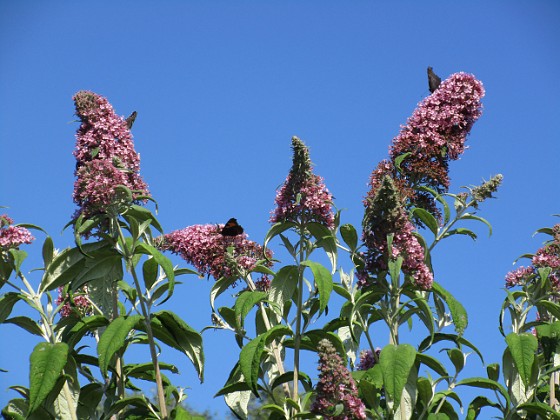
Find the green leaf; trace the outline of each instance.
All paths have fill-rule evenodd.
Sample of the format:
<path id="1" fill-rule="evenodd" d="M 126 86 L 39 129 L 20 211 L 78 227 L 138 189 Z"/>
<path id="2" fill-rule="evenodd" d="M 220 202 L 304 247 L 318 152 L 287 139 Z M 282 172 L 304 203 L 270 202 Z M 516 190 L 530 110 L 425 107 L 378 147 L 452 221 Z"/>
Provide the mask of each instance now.
<path id="1" fill-rule="evenodd" d="M 14 324 L 34 335 L 43 336 L 43 333 L 39 325 L 35 321 L 28 317 L 22 316 L 17 316 L 5 320 L 4 323 L 9 323 Z"/>
<path id="2" fill-rule="evenodd" d="M 168 311 L 161 311 L 153 314 L 151 323 L 155 337 L 170 346 L 184 353 L 192 362 L 198 374 L 200 381 L 203 382 L 204 356 L 202 342 L 202 336 L 195 330 L 188 325 L 182 319 L 172 312 Z"/>
<path id="3" fill-rule="evenodd" d="M 492 407 L 496 408 L 501 409 L 500 405 L 490 400 L 484 396 L 477 396 L 469 405 L 466 420 L 476 420 L 480 412 L 483 407 Z"/>
<path id="4" fill-rule="evenodd" d="M 450 230 L 446 233 L 444 237 L 446 237 L 458 234 L 461 235 L 466 235 L 470 237 L 474 240 L 478 239 L 477 238 L 477 235 L 471 230 L 464 228 L 458 228 L 456 229 Z"/>
<path id="5" fill-rule="evenodd" d="M 122 279 L 123 277 L 122 257 L 116 250 L 108 248 L 103 252 L 97 252 L 93 253 L 91 258 L 85 258 L 83 267 L 80 271 L 79 275 L 71 282 L 71 287 L 74 292 L 85 284 L 93 281 L 97 281 L 102 279 L 106 281 L 111 280 L 115 282 Z"/>
<path id="6" fill-rule="evenodd" d="M 427 354 L 421 353 L 416 353 L 416 360 L 432 369 L 442 377 L 448 377 L 449 375 L 444 365 L 437 359 Z"/>
<path id="7" fill-rule="evenodd" d="M 65 343 L 58 343 L 54 344 L 42 342 L 35 347 L 30 357 L 30 379 L 29 402 L 29 411 L 30 413 L 39 407 L 53 389 L 62 373 L 67 361 L 68 351 L 68 345 Z"/>
<path id="8" fill-rule="evenodd" d="M 9 249 L 9 252 L 13 259 L 16 272 L 19 272 L 22 264 L 28 254 L 25 251 L 21 250 L 13 249 Z"/>
<path id="9" fill-rule="evenodd" d="M 463 370 L 465 362 L 465 357 L 462 351 L 457 348 L 452 348 L 447 350 L 448 357 L 449 357 L 455 368 L 457 374 Z"/>
<path id="10" fill-rule="evenodd" d="M 488 379 L 480 377 L 473 377 L 471 378 L 467 378 L 458 382 L 455 386 L 467 386 L 481 388 L 485 389 L 489 389 L 500 392 L 505 399 L 509 407 L 510 399 L 507 390 L 499 383 L 495 381 Z"/>
<path id="11" fill-rule="evenodd" d="M 281 222 L 274 224 L 269 230 L 266 235 L 263 244 L 263 251 L 265 251 L 270 240 L 274 238 L 274 237 L 291 228 L 296 226 L 297 225 L 293 222 Z"/>
<path id="12" fill-rule="evenodd" d="M 276 274 L 271 282 L 270 293 L 270 300 L 282 306 L 286 302 L 291 300 L 297 287 L 298 279 L 298 267 L 293 265 L 288 265 L 281 268 Z"/>
<path id="13" fill-rule="evenodd" d="M 337 252 L 338 250 L 336 237 L 330 229 L 323 225 L 319 223 L 315 222 L 310 222 L 306 226 L 310 233 L 317 239 L 316 246 L 323 248 L 329 259 L 331 263 L 332 267 L 331 273 L 335 272 L 337 265 Z"/>
<path id="14" fill-rule="evenodd" d="M 78 408 L 77 412 L 79 420 L 85 420 L 89 419 L 96 418 L 96 410 L 100 402 L 103 395 L 103 388 L 101 384 L 97 383 L 90 383 L 81 388 L 79 397 Z"/>
<path id="15" fill-rule="evenodd" d="M 125 408 L 130 405 L 137 407 L 143 407 L 148 408 L 148 403 L 144 396 L 131 396 L 133 397 L 128 397 L 117 400 L 114 404 L 112 404 L 105 418 L 109 418 Z"/>
<path id="16" fill-rule="evenodd" d="M 138 252 L 152 256 L 159 266 L 161 266 L 165 274 L 168 281 L 168 294 L 166 298 L 159 303 L 161 304 L 168 300 L 172 296 L 174 289 L 175 280 L 175 276 L 173 268 L 173 265 L 170 260 L 154 247 L 142 242 L 137 244 L 135 252 Z"/>
<path id="17" fill-rule="evenodd" d="M 511 353 L 513 361 L 526 388 L 530 386 L 531 373 L 535 359 L 535 354 L 538 347 L 538 340 L 530 333 L 523 333 L 519 334 L 511 333 L 506 336 L 506 342 Z"/>
<path id="18" fill-rule="evenodd" d="M 109 323 L 108 319 L 101 315 L 97 315 L 78 319 L 74 318 L 72 319 L 76 321 L 73 325 L 68 325 L 63 329 L 62 336 L 63 341 L 68 343 L 68 345 L 72 348 L 76 345 L 85 334 L 91 331 L 92 332 L 99 328 L 107 326 Z"/>
<path id="19" fill-rule="evenodd" d="M 349 224 L 345 224 L 340 227 L 340 231 L 342 238 L 349 247 L 351 252 L 355 252 L 357 248 L 358 239 L 358 235 L 356 230 L 353 225 Z"/>
<path id="20" fill-rule="evenodd" d="M 289 371 L 275 378 L 270 388 L 273 389 L 280 385 L 284 383 L 293 381 L 294 373 L 293 371 Z M 298 378 L 305 390 L 307 392 L 311 391 L 312 387 L 312 382 L 308 375 L 300 371 L 298 375 Z"/>
<path id="21" fill-rule="evenodd" d="M 245 318 L 255 305 L 260 302 L 267 298 L 267 293 L 259 291 L 245 291 L 240 294 L 235 303 L 234 308 L 235 313 L 236 325 L 239 330 L 243 329 L 244 323 Z"/>
<path id="22" fill-rule="evenodd" d="M 233 284 L 238 280 L 234 277 L 223 277 L 216 281 L 213 285 L 210 292 L 210 301 L 212 309 L 215 310 L 215 299 L 225 291 Z"/>
<path id="23" fill-rule="evenodd" d="M 45 268 L 46 267 L 52 262 L 52 261 L 54 254 L 54 244 L 52 238 L 49 236 L 47 236 L 44 241 L 42 249 L 42 254 Z"/>
<path id="24" fill-rule="evenodd" d="M 398 407 L 400 403 L 404 388 L 409 376 L 411 369 L 413 368 L 416 357 L 416 351 L 412 346 L 407 344 L 399 345 L 394 345 L 390 344 L 383 348 L 380 355 L 379 362 L 383 376 L 383 380 L 386 392 L 394 407 Z"/>
<path id="25" fill-rule="evenodd" d="M 547 405 L 547 404 L 539 402 L 528 403 L 522 404 L 517 407 L 517 412 L 522 415 L 522 410 L 530 414 L 535 414 L 545 419 L 559 419 L 560 417 L 559 412 L 552 408 Z"/>
<path id="26" fill-rule="evenodd" d="M 434 281 L 432 285 L 432 290 L 440 296 L 447 304 L 451 313 L 455 329 L 455 330 L 459 335 L 463 334 L 468 325 L 468 316 L 465 308 L 459 301 L 454 298 L 452 294 L 445 289 L 438 283 Z"/>
<path id="27" fill-rule="evenodd" d="M 500 367 L 498 363 L 493 363 L 486 366 L 487 374 L 488 378 L 492 380 L 497 381 L 499 380 L 500 372 Z"/>
<path id="28" fill-rule="evenodd" d="M 418 217 L 430 230 L 436 237 L 437 235 L 439 226 L 437 221 L 435 217 L 425 209 L 417 207 L 418 208 L 414 208 L 412 212 L 414 216 Z"/>
<path id="29" fill-rule="evenodd" d="M 144 263 L 142 267 L 144 283 L 147 290 L 150 290 L 157 279 L 158 271 L 158 265 L 157 261 L 153 258 L 148 258 Z"/>
<path id="30" fill-rule="evenodd" d="M 265 333 L 258 336 L 245 345 L 240 352 L 239 361 L 240 369 L 249 387 L 258 398 L 258 390 L 257 385 L 261 360 L 264 354 L 265 346 L 277 337 L 285 335 L 291 335 L 291 331 L 289 327 L 281 325 L 277 325 Z"/>
<path id="31" fill-rule="evenodd" d="M 81 272 L 84 266 L 86 257 L 78 247 L 70 248 L 64 250 L 55 257 L 45 270 L 39 291 L 41 292 L 53 290 L 60 286 L 70 284 Z M 105 250 L 110 249 L 110 244 L 104 240 L 98 242 L 86 244 L 82 246 L 84 252 L 91 254 L 98 249 L 101 253 Z"/>
<path id="32" fill-rule="evenodd" d="M 164 233 L 163 229 L 156 218 L 151 212 L 151 211 L 144 207 L 137 205 L 132 205 L 127 208 L 125 215 L 134 217 L 136 220 L 140 221 L 145 222 L 149 220 L 151 225 L 155 227 L 160 233 Z"/>
<path id="33" fill-rule="evenodd" d="M 546 300 L 542 300 L 535 303 L 537 307 L 541 313 L 546 311 L 547 312 L 554 316 L 555 318 L 560 319 L 560 305 L 554 302 L 553 302 Z"/>
<path id="34" fill-rule="evenodd" d="M 8 292 L 0 297 L 0 323 L 3 323 L 11 313 L 13 306 L 23 297 L 19 294 L 14 292 Z"/>
<path id="35" fill-rule="evenodd" d="M 328 304 L 333 287 L 333 282 L 331 273 L 323 266 L 319 263 L 307 260 L 300 263 L 305 266 L 310 267 L 313 273 L 316 285 L 319 293 L 319 297 L 320 309 L 319 315 L 324 311 Z"/>
<path id="36" fill-rule="evenodd" d="M 451 341 L 455 343 L 460 349 L 462 344 L 472 349 L 480 358 L 483 364 L 484 362 L 483 357 L 479 350 L 470 342 L 464 338 L 460 336 L 452 334 L 436 333 L 432 340 L 429 336 L 421 342 L 418 349 L 421 353 L 425 351 L 432 345 L 440 341 Z"/>
<path id="37" fill-rule="evenodd" d="M 112 358 L 115 354 L 117 352 L 124 347 L 126 339 L 136 323 L 144 317 L 137 315 L 127 317 L 118 317 L 109 324 L 101 336 L 98 343 L 97 350 L 99 361 L 99 366 L 102 373 L 105 377 L 107 374 L 107 370 Z"/>
<path id="38" fill-rule="evenodd" d="M 466 219 L 475 220 L 479 221 L 483 223 L 488 227 L 489 231 L 489 236 L 493 235 L 492 234 L 492 227 L 490 223 L 485 219 L 481 217 L 471 214 L 466 214 L 462 216 L 461 219 Z"/>

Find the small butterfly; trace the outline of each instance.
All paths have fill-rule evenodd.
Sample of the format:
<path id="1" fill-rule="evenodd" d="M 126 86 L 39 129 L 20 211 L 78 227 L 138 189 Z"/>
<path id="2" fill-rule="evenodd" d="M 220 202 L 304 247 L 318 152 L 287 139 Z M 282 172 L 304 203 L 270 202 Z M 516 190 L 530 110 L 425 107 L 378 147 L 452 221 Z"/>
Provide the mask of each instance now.
<path id="1" fill-rule="evenodd" d="M 427 69 L 429 86 L 430 93 L 432 93 L 438 88 L 441 83 L 441 78 L 434 73 L 432 67 L 428 67 Z"/>
<path id="2" fill-rule="evenodd" d="M 127 128 L 130 130 L 132 127 L 134 123 L 137 116 L 137 112 L 135 111 L 133 111 L 130 116 L 126 118 Z"/>
<path id="3" fill-rule="evenodd" d="M 226 224 L 225 224 L 220 233 L 224 236 L 236 236 L 242 234 L 244 231 L 242 227 L 238 224 L 236 219 L 234 218 L 230 218 Z"/>

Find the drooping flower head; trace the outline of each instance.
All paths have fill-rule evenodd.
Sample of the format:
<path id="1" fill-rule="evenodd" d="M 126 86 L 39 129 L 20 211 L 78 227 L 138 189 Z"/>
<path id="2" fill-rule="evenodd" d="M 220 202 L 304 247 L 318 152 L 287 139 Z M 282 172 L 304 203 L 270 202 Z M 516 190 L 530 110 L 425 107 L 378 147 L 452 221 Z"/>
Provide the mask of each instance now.
<path id="1" fill-rule="evenodd" d="M 134 145 L 131 133 L 124 118 L 115 114 L 114 110 L 106 98 L 89 91 L 80 91 L 74 97 L 76 114 L 82 121 L 76 135 L 76 147 L 73 153 L 76 158 L 76 178 L 73 196 L 74 201 L 79 207 L 75 216 L 82 214 L 88 216 L 105 212 L 109 206 L 119 199 L 118 185 L 124 186 L 132 191 L 132 200 L 149 194 L 147 187 L 139 173 L 139 156 L 134 149 Z"/>
<path id="2" fill-rule="evenodd" d="M 316 398 L 311 407 L 311 412 L 323 416 L 324 419 L 336 420 L 366 419 L 364 403 L 359 399 L 357 388 L 355 382 L 351 376 L 342 359 L 330 341 L 326 339 L 322 339 L 318 344 L 319 358 L 319 381 L 316 387 Z M 337 406 L 342 407 L 342 413 L 335 415 Z"/>
<path id="3" fill-rule="evenodd" d="M 23 244 L 30 244 L 35 239 L 27 228 L 19 226 L 11 226 L 14 224 L 14 220 L 5 214 L 0 216 L 0 250 L 5 250 L 17 248 Z"/>
<path id="4" fill-rule="evenodd" d="M 410 275 L 415 286 L 424 290 L 430 289 L 433 281 L 433 275 L 424 260 L 424 250 L 418 240 L 413 234 L 415 227 L 409 219 L 401 197 L 393 179 L 389 176 L 384 176 L 377 190 L 368 195 L 363 223 L 363 231 L 362 238 L 368 250 L 363 254 L 365 266 L 362 272 L 358 273 L 359 285 L 363 287 L 369 285 L 371 279 L 375 279 L 380 272 L 387 270 L 387 259 L 394 259 L 403 256 L 402 270 L 406 275 Z M 388 245 L 387 236 L 393 234 L 393 239 L 390 254 Z"/>
<path id="5" fill-rule="evenodd" d="M 164 235 L 158 246 L 160 249 L 167 250 L 179 255 L 186 261 L 191 264 L 202 274 L 211 275 L 216 281 L 224 276 L 237 276 L 240 270 L 252 270 L 258 261 L 266 258 L 262 246 L 253 241 L 247 239 L 247 234 L 243 233 L 236 236 L 224 236 L 220 233 L 225 225 L 217 225 L 207 224 L 205 225 L 193 225 Z M 266 252 L 267 266 L 272 266 L 271 262 L 272 252 L 268 249 Z M 229 247 L 233 247 L 233 254 L 228 253 Z"/>
<path id="6" fill-rule="evenodd" d="M 298 138 L 294 136 L 292 140 L 293 156 L 293 164 L 289 174 L 283 185 L 277 192 L 275 201 L 276 207 L 271 213 L 270 222 L 275 223 L 283 221 L 302 222 L 316 222 L 321 223 L 330 228 L 334 228 L 334 215 L 332 207 L 332 195 L 326 187 L 322 177 L 314 174 L 307 146 Z"/>

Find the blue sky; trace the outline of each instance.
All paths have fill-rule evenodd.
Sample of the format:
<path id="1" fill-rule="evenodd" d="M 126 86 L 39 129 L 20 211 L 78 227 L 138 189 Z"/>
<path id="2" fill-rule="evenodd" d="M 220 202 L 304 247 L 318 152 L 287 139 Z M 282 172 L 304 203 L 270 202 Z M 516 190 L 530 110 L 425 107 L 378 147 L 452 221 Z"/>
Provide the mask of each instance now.
<path id="1" fill-rule="evenodd" d="M 426 67 L 430 64 L 442 78 L 460 70 L 474 74 L 485 84 L 484 112 L 468 139 L 469 150 L 451 166 L 452 192 L 502 172 L 505 181 L 495 200 L 485 202 L 479 214 L 492 222 L 495 233 L 490 239 L 481 225 L 474 227 L 480 235 L 476 244 L 466 238 L 452 238 L 438 247 L 433 254 L 436 279 L 463 301 L 471 317 L 466 336 L 480 347 L 488 362 L 499 362 L 504 343 L 497 329 L 505 275 L 518 255 L 538 249 L 544 237 L 531 238 L 536 229 L 556 223 L 551 214 L 560 213 L 558 175 L 560 103 L 560 4 L 556 1 L 386 2 L 280 1 L 153 2 L 0 1 L 0 203 L 17 222 L 37 223 L 51 233 L 58 249 L 71 245 L 71 237 L 59 234 L 75 209 L 72 201 L 75 121 L 72 95 L 84 88 L 106 96 L 120 115 L 139 111 L 133 130 L 143 176 L 160 206 L 160 221 L 168 231 L 199 223 L 222 223 L 235 216 L 253 240 L 263 241 L 276 189 L 285 179 L 291 164 L 290 138 L 296 134 L 309 145 L 316 172 L 322 176 L 343 212 L 342 222 L 360 225 L 368 177 L 378 161 L 386 157 L 389 144 L 418 102 L 428 94 Z M 207 363 L 205 384 L 198 385 L 193 367 L 169 349 L 162 359 L 177 363 L 183 374 L 173 382 L 188 387 L 190 405 L 224 412 L 222 401 L 211 397 L 224 382 L 237 356 L 234 338 L 225 333 L 204 333 Z M 11 371 L 0 375 L 0 406 L 16 395 L 6 388 L 16 383 L 27 384 L 27 360 L 35 341 L 8 324 L 0 328 L 0 366 Z M 212 283 L 189 276 L 177 291 L 170 308 L 199 330 L 209 323 L 208 293 Z M 483 368 L 472 358 L 469 376 L 485 375 Z M 40 244 L 26 249 L 39 256 Z M 36 257 L 26 268 L 40 265 Z"/>

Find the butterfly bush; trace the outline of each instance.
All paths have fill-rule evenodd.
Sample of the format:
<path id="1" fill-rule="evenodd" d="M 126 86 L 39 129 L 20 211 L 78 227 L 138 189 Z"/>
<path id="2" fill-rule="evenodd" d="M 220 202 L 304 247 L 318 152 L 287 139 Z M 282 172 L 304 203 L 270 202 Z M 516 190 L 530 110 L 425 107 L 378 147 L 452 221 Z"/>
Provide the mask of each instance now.
<path id="1" fill-rule="evenodd" d="M 466 138 L 476 120 L 481 116 L 482 110 L 481 100 L 485 93 L 482 83 L 472 75 L 461 72 L 450 75 L 449 79 L 444 80 L 435 92 L 420 102 L 410 118 L 393 140 L 389 152 L 390 159 L 382 161 L 372 173 L 370 179 L 371 191 L 374 193 L 385 175 L 392 175 L 402 195 L 409 201 L 408 205 L 424 208 L 434 214 L 439 215 L 434 199 L 425 192 L 416 191 L 415 187 L 422 186 L 429 187 L 440 193 L 448 191 L 450 180 L 448 172 L 449 161 L 458 159 L 465 149 Z M 398 160 L 408 153 L 399 164 Z"/>
<path id="2" fill-rule="evenodd" d="M 12 226 L 15 221 L 6 214 L 0 216 L 0 249 L 6 250 L 16 248 L 23 244 L 30 244 L 35 239 L 27 228 L 19 226 Z"/>
<path id="3" fill-rule="evenodd" d="M 58 290 L 59 295 L 55 301 L 56 305 L 63 304 L 59 312 L 61 317 L 64 318 L 69 317 L 73 313 L 77 313 L 81 317 L 93 315 L 93 306 L 87 298 L 88 289 L 85 285 L 79 293 L 70 297 L 68 294 L 64 293 L 63 287 L 59 287 Z"/>
<path id="4" fill-rule="evenodd" d="M 413 234 L 415 227 L 409 219 L 398 190 L 391 177 L 385 176 L 376 191 L 367 196 L 372 198 L 366 199 L 366 208 L 364 217 L 362 238 L 368 250 L 363 255 L 365 267 L 358 272 L 359 283 L 360 287 L 369 286 L 378 273 L 387 269 L 387 259 L 395 259 L 402 255 L 403 260 L 402 269 L 405 274 L 411 277 L 415 286 L 424 290 L 430 289 L 433 282 L 433 275 L 424 261 L 424 250 L 418 240 Z M 391 248 L 391 253 L 389 253 L 387 238 L 390 234 L 394 235 Z"/>
<path id="5" fill-rule="evenodd" d="M 285 221 L 289 221 L 297 223 L 312 222 L 317 222 L 334 229 L 334 213 L 332 207 L 332 195 L 326 187 L 321 176 L 313 174 L 312 165 L 307 146 L 295 135 L 292 139 L 293 157 L 293 165 L 285 182 L 277 192 L 275 201 L 276 207 L 271 213 L 270 222 L 275 223 Z"/>
<path id="6" fill-rule="evenodd" d="M 212 276 L 216 281 L 224 276 L 237 276 L 240 269 L 249 271 L 255 268 L 257 261 L 264 259 L 265 255 L 262 246 L 253 241 L 247 239 L 247 234 L 244 233 L 236 236 L 224 236 L 220 233 L 224 225 L 204 224 L 206 225 L 193 225 L 164 235 L 158 242 L 158 247 L 163 250 L 167 250 L 179 255 L 186 261 L 194 266 L 200 273 Z M 272 251 L 266 250 L 266 266 L 271 266 Z M 233 247 L 233 261 L 227 251 L 227 247 Z"/>
<path id="7" fill-rule="evenodd" d="M 376 362 L 379 358 L 381 351 L 380 347 L 375 350 L 375 356 L 371 349 L 361 351 L 359 357 L 360 359 L 356 367 L 359 370 L 367 370 L 373 367 L 377 362 Z"/>
<path id="8" fill-rule="evenodd" d="M 506 287 L 510 288 L 516 286 L 522 286 L 533 280 L 536 276 L 539 269 L 546 268 L 551 269 L 548 278 L 553 289 L 556 293 L 560 291 L 560 224 L 556 224 L 552 229 L 553 236 L 553 240 L 549 242 L 539 249 L 532 258 L 532 265 L 528 267 L 521 266 L 507 273 L 505 279 Z"/>
<path id="9" fill-rule="evenodd" d="M 366 419 L 365 410 L 365 406 L 358 396 L 358 392 L 355 382 L 351 376 L 342 359 L 330 341 L 326 339 L 322 339 L 318 344 L 319 358 L 319 381 L 316 387 L 316 397 L 311 408 L 312 413 L 320 415 L 326 419 L 337 420 Z M 334 415 L 336 408 L 340 403 L 343 407 L 342 413 Z"/>
<path id="10" fill-rule="evenodd" d="M 135 151 L 132 136 L 126 121 L 123 117 L 116 115 L 111 105 L 106 98 L 89 91 L 80 91 L 73 98 L 75 102 L 76 114 L 82 121 L 76 135 L 76 147 L 73 153 L 76 159 L 76 178 L 73 196 L 74 201 L 79 207 L 74 216 L 83 215 L 87 217 L 99 213 L 105 212 L 110 205 L 118 198 L 116 187 L 120 185 L 124 186 L 133 191 L 132 200 L 149 194 L 147 186 L 139 174 L 140 155 Z"/>

